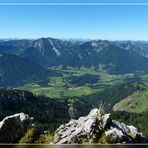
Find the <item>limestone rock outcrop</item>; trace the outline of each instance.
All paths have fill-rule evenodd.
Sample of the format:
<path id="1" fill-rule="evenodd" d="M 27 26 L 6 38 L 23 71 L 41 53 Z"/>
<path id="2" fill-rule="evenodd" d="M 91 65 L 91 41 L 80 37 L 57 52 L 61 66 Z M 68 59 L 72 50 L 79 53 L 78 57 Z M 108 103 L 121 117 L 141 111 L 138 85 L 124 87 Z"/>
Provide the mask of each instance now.
<path id="1" fill-rule="evenodd" d="M 33 118 L 29 118 L 29 116 L 28 115 L 23 113 L 18 113 L 20 114 L 17 114 L 10 116 L 5 117 L 0 123 L 0 143 L 17 143 L 20 139 L 27 131 L 30 126 L 31 126 Z"/>
<path id="2" fill-rule="evenodd" d="M 110 114 L 102 114 L 100 110 L 96 108 L 95 107 L 88 115 L 88 116 L 81 117 L 77 120 L 70 120 L 70 122 L 66 124 L 61 125 L 56 131 L 54 135 L 54 139 L 52 143 L 53 144 L 71 144 L 98 143 L 145 143 L 146 141 L 145 137 L 140 132 L 139 133 L 137 128 L 133 126 L 129 126 L 112 119 Z"/>

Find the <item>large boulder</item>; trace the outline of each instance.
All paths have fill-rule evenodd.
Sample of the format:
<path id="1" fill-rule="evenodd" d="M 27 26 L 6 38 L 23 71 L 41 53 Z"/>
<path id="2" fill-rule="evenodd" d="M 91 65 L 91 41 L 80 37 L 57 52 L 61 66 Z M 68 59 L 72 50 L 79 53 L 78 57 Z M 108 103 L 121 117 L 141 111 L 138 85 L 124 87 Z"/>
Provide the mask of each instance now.
<path id="1" fill-rule="evenodd" d="M 145 139 L 142 134 L 138 132 L 138 129 L 133 126 L 128 126 L 123 123 L 113 120 L 112 119 L 110 114 L 102 114 L 100 110 L 96 108 L 92 110 L 91 111 L 88 116 L 82 117 L 81 117 L 77 120 L 72 119 L 69 123 L 61 125 L 56 131 L 54 135 L 54 139 L 52 143 L 53 144 L 74 144 L 93 143 L 141 143 L 145 142 Z"/>
<path id="2" fill-rule="evenodd" d="M 5 117 L 0 123 L 0 143 L 17 143 L 20 139 L 27 131 L 30 126 L 31 126 L 33 118 L 29 118 L 29 116 L 28 115 L 23 113 L 18 113 L 20 114 L 17 114 L 10 116 Z"/>
<path id="3" fill-rule="evenodd" d="M 96 126 L 97 118 L 100 116 L 99 113 L 98 109 L 95 109 L 91 111 L 88 116 L 84 117 L 81 117 L 77 120 L 73 120 L 73 119 L 68 123 L 64 125 L 62 125 L 58 128 L 56 132 L 55 131 L 54 139 L 53 143 L 56 144 L 65 144 L 78 143 L 82 143 L 86 140 L 90 138 L 91 138 L 92 134 L 94 136 L 96 135 L 93 133 L 97 132 L 96 133 L 100 131 L 101 130 L 98 130 Z"/>
<path id="4" fill-rule="evenodd" d="M 113 120 L 112 122 L 111 129 L 105 132 L 106 135 L 109 139 L 111 143 L 119 143 L 117 142 L 121 143 L 119 142 L 126 143 L 144 143 L 146 140 L 142 134 L 143 133 L 138 132 L 138 129 L 135 127 L 131 125 L 130 126 L 126 125 L 123 123 L 121 123 L 117 121 Z"/>

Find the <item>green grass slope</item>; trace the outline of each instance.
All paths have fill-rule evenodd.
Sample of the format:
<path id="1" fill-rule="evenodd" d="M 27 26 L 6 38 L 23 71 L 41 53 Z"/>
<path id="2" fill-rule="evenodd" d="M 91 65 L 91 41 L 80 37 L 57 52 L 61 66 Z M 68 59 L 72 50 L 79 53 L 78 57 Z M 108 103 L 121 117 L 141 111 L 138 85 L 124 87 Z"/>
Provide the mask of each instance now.
<path id="1" fill-rule="evenodd" d="M 130 95 L 126 98 L 122 100 L 116 104 L 114 105 L 113 110 L 116 111 L 124 111 L 136 113 L 140 113 L 146 111 L 148 111 L 148 90 L 143 90 L 145 91 L 137 91 Z"/>

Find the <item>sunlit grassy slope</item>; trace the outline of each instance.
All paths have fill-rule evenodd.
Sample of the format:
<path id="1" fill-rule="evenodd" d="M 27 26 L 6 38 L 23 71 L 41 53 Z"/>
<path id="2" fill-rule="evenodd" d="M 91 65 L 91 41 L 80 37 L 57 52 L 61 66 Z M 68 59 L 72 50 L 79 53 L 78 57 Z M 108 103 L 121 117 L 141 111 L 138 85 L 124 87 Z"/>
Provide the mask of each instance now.
<path id="1" fill-rule="evenodd" d="M 116 104 L 115 105 L 113 109 L 116 111 L 124 111 L 136 113 L 140 113 L 146 111 L 148 111 L 148 90 L 140 92 L 138 91 L 134 92 L 134 93 L 123 100 Z"/>

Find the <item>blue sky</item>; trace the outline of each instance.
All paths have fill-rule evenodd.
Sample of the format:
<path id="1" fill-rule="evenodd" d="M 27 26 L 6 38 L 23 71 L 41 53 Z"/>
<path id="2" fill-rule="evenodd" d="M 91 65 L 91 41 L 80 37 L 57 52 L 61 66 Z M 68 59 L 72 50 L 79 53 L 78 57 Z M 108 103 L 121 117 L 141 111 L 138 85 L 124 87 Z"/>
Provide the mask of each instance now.
<path id="1" fill-rule="evenodd" d="M 148 40 L 148 6 L 0 6 L 0 38 L 38 38 L 43 37 L 66 38 L 102 39 L 115 40 Z M 43 2 L 110 2 L 146 2 L 146 0 L 126 0 L 122 1 L 116 0 L 101 0 L 99 1 L 95 0 L 89 1 L 91 0 L 77 0 L 73 1 L 63 0 L 44 0 L 40 1 L 30 0 L 0 0 L 0 2 Z"/>
<path id="2" fill-rule="evenodd" d="M 120 2 L 118 3 L 127 2 L 135 2 L 133 3 L 139 2 L 139 3 L 143 2 L 147 2 L 147 0 L 0 0 L 0 2 L 5 2 L 3 3 L 10 2 L 21 2 L 19 3 L 28 2 L 108 2 L 106 3 L 115 2 Z"/>

